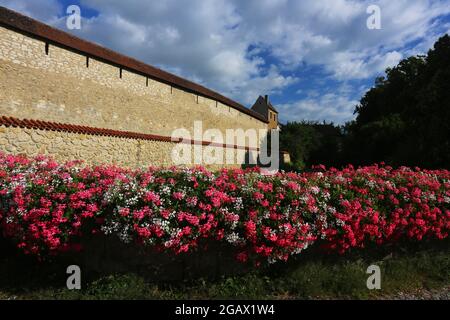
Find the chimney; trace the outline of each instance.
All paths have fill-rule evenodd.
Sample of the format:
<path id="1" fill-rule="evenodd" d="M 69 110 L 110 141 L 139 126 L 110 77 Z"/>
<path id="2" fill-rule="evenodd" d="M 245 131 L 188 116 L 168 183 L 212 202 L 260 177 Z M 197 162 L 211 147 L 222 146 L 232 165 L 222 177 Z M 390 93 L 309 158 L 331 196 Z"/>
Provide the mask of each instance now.
<path id="1" fill-rule="evenodd" d="M 264 99 L 266 103 L 267 105 L 269 101 L 269 98 L 267 94 L 266 96 L 265 94 Z"/>

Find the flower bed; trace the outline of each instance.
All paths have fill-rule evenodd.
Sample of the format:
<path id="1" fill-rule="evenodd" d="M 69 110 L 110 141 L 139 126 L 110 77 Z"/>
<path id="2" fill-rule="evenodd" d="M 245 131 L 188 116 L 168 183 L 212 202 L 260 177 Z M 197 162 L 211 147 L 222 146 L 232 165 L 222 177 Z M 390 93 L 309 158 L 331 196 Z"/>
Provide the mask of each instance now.
<path id="1" fill-rule="evenodd" d="M 126 243 L 137 243 L 163 251 L 178 253 L 194 251 L 204 240 L 229 243 L 238 249 L 237 258 L 242 261 L 255 258 L 269 261 L 286 260 L 319 240 L 326 249 L 342 253 L 352 248 L 405 240 L 418 241 L 429 238 L 445 239 L 450 229 L 450 172 L 446 170 L 393 169 L 387 166 L 372 166 L 355 169 L 351 166 L 342 170 L 319 168 L 313 173 L 280 173 L 269 176 L 261 174 L 257 168 L 242 170 L 224 170 L 214 173 L 201 168 L 189 169 L 164 169 L 130 170 L 112 166 L 87 167 L 78 162 L 60 164 L 46 157 L 30 158 L 0 154 L 0 225 L 4 237 L 12 239 L 24 252 L 40 256 L 73 250 L 80 250 L 83 237 L 92 234 L 113 234 Z"/>

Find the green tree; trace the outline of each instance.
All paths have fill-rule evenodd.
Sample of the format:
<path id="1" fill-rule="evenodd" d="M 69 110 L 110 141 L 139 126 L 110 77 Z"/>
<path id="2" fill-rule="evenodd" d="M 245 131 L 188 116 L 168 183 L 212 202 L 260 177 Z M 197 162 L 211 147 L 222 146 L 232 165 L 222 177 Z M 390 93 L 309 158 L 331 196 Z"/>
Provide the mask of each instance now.
<path id="1" fill-rule="evenodd" d="M 355 121 L 346 124 L 344 148 L 345 152 L 345 159 L 356 164 L 366 164 L 383 161 L 395 165 L 404 165 L 430 167 L 450 167 L 450 37 L 446 35 L 438 40 L 426 56 L 417 56 L 404 59 L 395 67 L 386 70 L 386 77 L 376 78 L 375 86 L 366 93 L 355 110 L 357 116 Z"/>
<path id="2" fill-rule="evenodd" d="M 285 150 L 289 152 L 294 166 L 299 169 L 304 169 L 316 164 L 323 164 L 327 166 L 335 166 L 340 165 L 341 159 L 340 155 L 342 147 L 342 135 L 341 128 L 336 126 L 332 123 L 322 123 L 302 121 L 303 122 L 289 122 L 281 127 L 280 142 L 281 150 Z"/>

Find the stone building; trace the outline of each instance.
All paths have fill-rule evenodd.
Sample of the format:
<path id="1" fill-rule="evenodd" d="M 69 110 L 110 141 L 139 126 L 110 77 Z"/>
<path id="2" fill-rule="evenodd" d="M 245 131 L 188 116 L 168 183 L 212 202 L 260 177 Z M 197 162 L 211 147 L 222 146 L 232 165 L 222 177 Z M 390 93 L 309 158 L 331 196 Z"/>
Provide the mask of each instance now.
<path id="1" fill-rule="evenodd" d="M 229 152 L 235 161 L 230 161 L 230 166 L 239 166 L 243 162 L 234 152 L 241 151 L 258 153 L 261 142 L 265 139 L 263 133 L 253 145 L 246 139 L 227 141 L 191 137 L 183 140 L 173 137 L 173 131 L 184 127 L 188 132 L 193 132 L 195 122 L 201 121 L 202 130 L 217 129 L 224 133 L 229 129 L 256 130 L 267 133 L 268 129 L 278 127 L 278 114 L 268 100 L 260 97 L 263 101 L 250 109 L 214 91 L 195 83 L 82 39 L 0 6 L 0 151 L 31 156 L 42 154 L 52 155 L 58 160 L 84 159 L 87 163 L 112 163 L 132 167 L 152 165 L 163 166 L 173 165 L 172 154 L 175 145 L 189 144 L 194 158 L 199 151 L 194 147 L 200 146 L 212 153 L 218 151 Z M 206 158 L 201 158 L 193 164 L 203 164 Z"/>
<path id="2" fill-rule="evenodd" d="M 260 113 L 266 119 L 268 119 L 268 130 L 273 129 L 280 130 L 279 122 L 278 117 L 278 112 L 272 104 L 269 99 L 268 95 L 265 95 L 264 98 L 260 95 L 259 97 L 251 108 L 253 110 L 256 112 Z"/>

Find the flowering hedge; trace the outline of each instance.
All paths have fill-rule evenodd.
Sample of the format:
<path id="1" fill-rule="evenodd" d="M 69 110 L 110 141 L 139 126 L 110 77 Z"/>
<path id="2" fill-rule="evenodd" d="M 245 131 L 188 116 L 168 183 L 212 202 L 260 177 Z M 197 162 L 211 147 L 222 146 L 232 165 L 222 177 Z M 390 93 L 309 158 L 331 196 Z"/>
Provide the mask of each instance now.
<path id="1" fill-rule="evenodd" d="M 136 242 L 161 250 L 169 250 L 175 253 L 188 252 L 198 247 L 201 239 L 226 242 L 236 247 L 239 261 L 262 257 L 270 262 L 285 260 L 317 241 L 329 249 L 342 253 L 354 247 L 363 247 L 370 243 L 381 244 L 406 239 L 417 241 L 427 238 L 446 238 L 450 229 L 450 172 L 446 170 L 414 170 L 404 167 L 396 169 L 386 166 L 372 166 L 355 169 L 351 166 L 341 170 L 320 168 L 312 173 L 280 173 L 269 176 L 261 174 L 257 168 L 228 170 L 213 173 L 202 168 L 188 169 L 162 169 L 132 170 L 111 166 L 87 167 L 76 161 L 60 164 L 46 157 L 29 158 L 0 154 L 0 226 L 4 237 L 12 239 L 25 252 L 41 256 L 72 250 L 80 250 L 83 236 L 95 234 L 117 235 L 124 243 Z"/>

